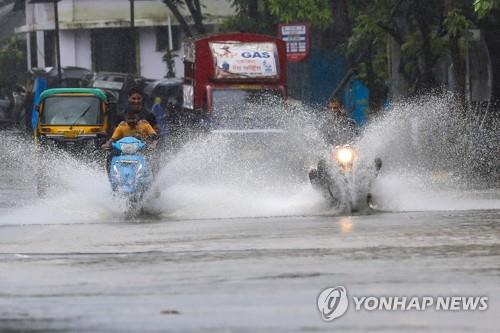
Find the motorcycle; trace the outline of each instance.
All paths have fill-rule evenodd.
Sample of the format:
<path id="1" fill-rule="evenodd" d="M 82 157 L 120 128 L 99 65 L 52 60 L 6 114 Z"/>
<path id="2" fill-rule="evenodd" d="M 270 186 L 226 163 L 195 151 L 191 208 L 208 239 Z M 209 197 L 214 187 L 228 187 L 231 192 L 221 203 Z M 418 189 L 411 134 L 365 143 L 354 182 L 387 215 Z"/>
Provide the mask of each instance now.
<path id="1" fill-rule="evenodd" d="M 346 213 L 357 212 L 366 212 L 377 207 L 370 190 L 373 182 L 377 176 L 382 166 L 382 162 L 380 158 L 376 158 L 373 162 L 367 162 L 360 159 L 359 152 L 354 146 L 348 144 L 341 146 L 336 146 L 332 151 L 329 157 L 319 161 L 316 168 L 312 168 L 309 172 L 309 179 L 314 188 L 320 191 L 325 198 L 330 201 L 332 206 Z"/>
<path id="2" fill-rule="evenodd" d="M 110 165 L 109 178 L 113 192 L 127 199 L 130 207 L 133 208 L 141 201 L 145 193 L 149 188 L 152 182 L 152 173 L 144 155 L 139 152 L 146 147 L 146 143 L 134 137 L 125 137 L 112 143 L 112 147 L 120 154 L 112 157 Z"/>

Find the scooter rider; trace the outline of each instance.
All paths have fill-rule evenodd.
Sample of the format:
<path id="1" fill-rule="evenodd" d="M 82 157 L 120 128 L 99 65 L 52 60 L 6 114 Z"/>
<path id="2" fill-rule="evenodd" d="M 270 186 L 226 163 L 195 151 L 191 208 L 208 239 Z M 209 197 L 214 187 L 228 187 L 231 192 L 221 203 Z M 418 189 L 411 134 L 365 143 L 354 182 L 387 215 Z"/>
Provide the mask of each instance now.
<path id="1" fill-rule="evenodd" d="M 326 143 L 334 145 L 346 144 L 352 142 L 359 134 L 359 128 L 355 121 L 347 115 L 343 103 L 339 100 L 334 98 L 328 101 L 325 115 L 320 127 L 320 129 Z"/>
<path id="2" fill-rule="evenodd" d="M 145 120 L 140 120 L 136 110 L 128 108 L 125 114 L 125 120 L 118 125 L 114 131 L 111 138 L 100 147 L 103 149 L 111 149 L 111 153 L 108 156 L 106 162 L 106 171 L 109 172 L 112 158 L 120 153 L 116 150 L 110 148 L 112 147 L 111 143 L 127 136 L 132 136 L 147 141 L 151 141 L 150 146 L 154 148 L 158 136 L 150 124 Z"/>
<path id="3" fill-rule="evenodd" d="M 125 115 L 125 120 L 119 123 L 119 124 L 114 131 L 110 139 L 105 143 L 102 146 L 103 149 L 111 148 L 111 143 L 120 139 L 127 136 L 131 136 L 139 138 L 143 140 L 156 140 L 158 137 L 156 132 L 147 120 L 139 120 L 139 116 L 136 111 L 132 108 L 128 108 Z"/>
<path id="4" fill-rule="evenodd" d="M 135 86 L 129 90 L 127 94 L 127 98 L 128 104 L 126 109 L 122 113 L 118 115 L 116 124 L 120 124 L 120 122 L 124 120 L 124 116 L 128 110 L 134 110 L 137 114 L 140 120 L 147 120 L 152 127 L 158 132 L 157 124 L 157 120 L 155 116 L 152 112 L 147 111 L 144 107 L 144 95 L 142 91 L 139 87 Z"/>
<path id="5" fill-rule="evenodd" d="M 337 145 L 350 143 L 360 135 L 360 131 L 356 122 L 351 118 L 350 118 L 345 110 L 343 103 L 339 100 L 335 99 L 331 99 L 327 106 L 329 111 L 328 120 L 324 123 L 328 126 L 324 130 L 325 139 L 328 143 Z M 374 161 L 377 172 L 379 171 L 382 165 L 382 160 L 378 157 Z"/>
<path id="6" fill-rule="evenodd" d="M 327 105 L 327 113 L 320 127 L 326 143 L 335 146 L 349 144 L 359 136 L 360 132 L 358 127 L 354 120 L 350 118 L 345 110 L 342 102 L 336 99 L 331 99 Z M 318 163 L 316 168 L 309 169 L 309 178 L 312 185 L 318 189 L 327 189 L 329 190 L 328 185 L 330 181 L 327 175 L 328 166 L 326 159 L 321 159 Z M 375 177 L 377 177 L 378 173 L 382 166 L 382 162 L 380 158 L 376 157 L 374 161 L 375 171 Z M 367 193 L 367 200 L 371 202 L 372 198 L 371 193 Z"/>

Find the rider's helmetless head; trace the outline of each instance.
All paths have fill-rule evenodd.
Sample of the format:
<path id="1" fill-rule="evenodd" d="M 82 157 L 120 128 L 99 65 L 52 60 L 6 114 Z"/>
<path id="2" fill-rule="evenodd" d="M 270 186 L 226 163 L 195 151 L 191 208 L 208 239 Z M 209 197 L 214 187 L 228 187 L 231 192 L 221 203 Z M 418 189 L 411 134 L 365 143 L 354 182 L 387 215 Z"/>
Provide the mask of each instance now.
<path id="1" fill-rule="evenodd" d="M 143 103 L 143 98 L 142 91 L 138 88 L 133 87 L 128 93 L 128 102 L 129 106 L 133 107 L 136 111 L 140 111 L 142 107 Z"/>
<path id="2" fill-rule="evenodd" d="M 132 110 L 129 109 L 125 115 L 125 121 L 130 127 L 134 127 L 136 126 L 139 119 L 137 113 Z"/>
<path id="3" fill-rule="evenodd" d="M 337 113 L 341 115 L 346 115 L 346 114 L 343 103 L 339 100 L 335 99 L 331 99 L 328 103 L 328 105 L 327 105 L 329 110 L 335 113 Z"/>

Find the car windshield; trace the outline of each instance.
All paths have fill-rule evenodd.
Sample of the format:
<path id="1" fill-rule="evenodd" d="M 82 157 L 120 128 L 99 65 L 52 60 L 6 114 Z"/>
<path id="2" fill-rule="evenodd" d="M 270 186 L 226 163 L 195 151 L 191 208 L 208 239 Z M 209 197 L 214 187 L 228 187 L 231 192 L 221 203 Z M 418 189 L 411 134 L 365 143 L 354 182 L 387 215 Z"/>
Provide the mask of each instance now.
<path id="1" fill-rule="evenodd" d="M 110 74 L 106 74 L 102 73 L 97 75 L 94 79 L 91 84 L 92 87 L 112 90 L 119 91 L 123 88 L 127 79 L 127 77 Z"/>
<path id="2" fill-rule="evenodd" d="M 100 112 L 100 100 L 96 97 L 88 96 L 52 96 L 54 97 L 49 97 L 45 100 L 40 120 L 41 124 L 48 125 L 94 125 L 102 123 L 102 120 Z"/>
<path id="3" fill-rule="evenodd" d="M 278 129 L 282 128 L 281 113 L 277 108 L 283 99 L 280 90 L 262 89 L 214 89 L 212 92 L 212 129 L 233 129 L 237 130 L 258 129 Z"/>

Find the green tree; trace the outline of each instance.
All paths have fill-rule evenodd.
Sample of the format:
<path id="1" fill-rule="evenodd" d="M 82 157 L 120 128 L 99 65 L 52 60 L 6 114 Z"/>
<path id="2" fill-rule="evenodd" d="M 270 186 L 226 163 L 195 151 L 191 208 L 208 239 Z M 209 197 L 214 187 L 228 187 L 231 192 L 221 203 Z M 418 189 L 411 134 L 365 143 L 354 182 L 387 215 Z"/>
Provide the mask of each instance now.
<path id="1" fill-rule="evenodd" d="M 202 7 L 199 0 L 162 0 L 165 4 L 170 10 L 178 22 L 187 37 L 192 37 L 197 34 L 203 34 L 207 32 L 203 24 L 203 20 Z M 193 21 L 194 33 L 188 22 L 187 18 L 183 16 L 180 9 L 187 8 Z"/>
<path id="2" fill-rule="evenodd" d="M 450 56 L 453 63 L 453 69 L 458 82 L 458 92 L 463 97 L 464 85 L 463 57 L 460 43 L 464 30 L 473 26 L 470 3 L 463 1 L 444 0 L 440 1 L 422 0 L 418 1 L 402 0 L 376 0 L 368 6 L 357 7 L 358 13 L 350 43 L 349 51 L 355 53 L 366 52 L 364 45 L 370 45 L 375 60 L 391 54 L 387 54 L 387 45 L 383 40 L 388 38 L 392 39 L 400 52 L 400 64 L 397 70 L 407 80 L 409 87 L 409 93 L 416 92 L 437 87 L 439 83 L 435 76 L 435 68 L 438 61 L 444 57 Z M 376 76 L 383 78 L 387 76 L 383 69 L 378 66 L 374 66 Z"/>
<path id="3" fill-rule="evenodd" d="M 473 5 L 475 11 L 480 18 L 483 18 L 488 15 L 494 10 L 496 10 L 500 9 L 500 0 L 476 0 Z"/>
<path id="4" fill-rule="evenodd" d="M 226 30 L 243 32 L 247 32 L 269 34 L 274 34 L 276 31 L 276 25 L 278 22 L 277 18 L 271 14 L 268 7 L 269 3 L 267 1 L 259 0 L 232 0 L 231 6 L 236 12 L 235 16 L 226 20 L 224 26 Z"/>
<path id="5" fill-rule="evenodd" d="M 2 47 L 0 49 L 0 93 L 5 96 L 10 94 L 18 84 L 22 82 L 26 68 L 25 43 L 24 41 L 15 37 L 9 37 L 1 42 Z"/>
<path id="6" fill-rule="evenodd" d="M 344 43 L 346 43 L 352 32 L 353 18 L 350 14 L 351 3 L 359 0 L 259 0 L 232 0 L 232 6 L 237 12 L 236 16 L 226 21 L 226 29 L 244 32 L 253 32 L 269 34 L 275 34 L 277 23 L 285 23 L 303 21 L 311 23 L 312 41 L 315 46 L 326 48 L 333 48 Z"/>
<path id="7" fill-rule="evenodd" d="M 457 83 L 457 92 L 463 99 L 465 83 L 464 47 L 463 38 L 466 30 L 475 26 L 474 10 L 479 13 L 484 13 L 500 7 L 500 0 L 477 0 L 473 7 L 470 0 L 375 0 L 368 2 L 361 0 L 233 0 L 233 5 L 238 11 L 237 17 L 230 22 L 235 30 L 275 33 L 275 24 L 281 22 L 306 21 L 312 24 L 312 44 L 317 47 L 336 48 L 348 56 L 351 66 L 356 70 L 358 77 L 367 84 L 371 92 L 370 104 L 375 107 L 385 100 L 391 75 L 389 71 L 393 66 L 393 58 L 397 57 L 397 68 L 390 70 L 398 73 L 407 83 L 407 95 L 438 87 L 440 83 L 436 75 L 437 64 L 442 60 L 448 58 L 452 60 L 452 67 Z"/>
<path id="8" fill-rule="evenodd" d="M 331 23 L 332 15 L 329 0 L 302 0 L 298 1 L 282 0 L 269 0 L 268 6 L 271 14 L 279 18 L 280 22 L 289 23 L 293 21 L 302 21 L 309 22 L 313 26 L 324 28 Z"/>
<path id="9" fill-rule="evenodd" d="M 26 46 L 23 40 L 13 37 L 9 37 L 0 42 L 1 47 L 0 48 L 0 96 L 6 96 L 10 100 L 11 106 L 14 105 L 14 97 L 13 93 L 19 84 L 21 85 L 26 73 L 26 56 L 25 54 Z M 10 112 L 15 111 L 11 107 Z"/>
<path id="10" fill-rule="evenodd" d="M 457 86 L 457 92 L 461 100 L 461 104 L 465 105 L 465 62 L 460 40 L 463 36 L 465 30 L 471 28 L 473 25 L 472 21 L 465 17 L 463 8 L 458 8 L 454 6 L 453 0 L 445 0 L 445 10 L 446 14 L 442 24 L 448 33 L 449 41 L 449 50 L 452 61 L 454 77 L 456 78 Z"/>

